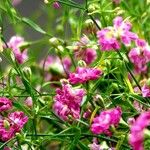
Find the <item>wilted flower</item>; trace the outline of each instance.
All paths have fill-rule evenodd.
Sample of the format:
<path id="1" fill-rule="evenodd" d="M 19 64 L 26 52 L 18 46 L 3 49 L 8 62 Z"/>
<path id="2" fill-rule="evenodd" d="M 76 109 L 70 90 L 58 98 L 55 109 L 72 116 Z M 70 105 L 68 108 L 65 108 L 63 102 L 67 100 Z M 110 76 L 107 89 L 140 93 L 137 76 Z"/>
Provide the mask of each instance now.
<path id="1" fill-rule="evenodd" d="M 144 129 L 148 126 L 150 125 L 150 112 L 145 112 L 141 114 L 136 120 L 133 124 L 130 129 L 131 133 L 129 137 L 129 142 L 131 145 L 133 149 L 134 150 L 144 150 L 143 144 L 144 138 Z"/>
<path id="2" fill-rule="evenodd" d="M 8 43 L 7 43 L 10 49 L 12 49 L 13 53 L 14 53 L 15 57 L 19 64 L 21 64 L 26 61 L 28 57 L 27 54 L 27 49 L 25 49 L 21 51 L 20 48 L 21 45 L 24 44 L 24 39 L 22 37 L 18 36 L 15 36 L 11 37 L 11 38 Z"/>
<path id="3" fill-rule="evenodd" d="M 110 133 L 109 129 L 111 125 L 117 126 L 119 122 L 121 117 L 122 111 L 120 107 L 116 107 L 118 108 L 111 109 L 104 111 L 101 112 L 99 116 L 95 117 L 93 120 L 93 122 L 91 126 L 91 131 L 95 134 L 101 134 L 103 133 L 107 134 L 111 134 Z"/>
<path id="4" fill-rule="evenodd" d="M 90 80 L 95 80 L 99 78 L 102 74 L 102 71 L 98 69 L 94 68 L 79 67 L 78 66 L 75 73 L 70 73 L 69 77 L 69 81 L 71 84 L 84 83 Z"/>
<path id="5" fill-rule="evenodd" d="M 4 97 L 0 97 L 0 111 L 2 112 L 8 110 L 12 108 L 12 104 L 11 100 L 7 99 L 9 98 Z"/>
<path id="6" fill-rule="evenodd" d="M 88 44 L 90 41 L 87 36 L 83 36 L 80 40 L 80 41 L 76 43 L 76 48 L 74 50 L 75 57 L 76 59 L 80 59 L 81 61 L 81 59 L 85 61 L 87 63 L 85 64 L 90 64 L 96 60 L 97 54 L 95 49 L 88 47 Z"/>
<path id="7" fill-rule="evenodd" d="M 56 90 L 56 95 L 54 99 L 54 103 L 53 108 L 56 114 L 62 118 L 64 120 L 68 120 L 69 115 L 70 116 L 74 119 L 78 119 L 80 116 L 80 105 L 84 95 L 85 95 L 85 91 L 82 89 L 73 89 L 71 85 L 66 83 L 62 83 L 62 89 L 60 89 L 60 88 Z"/>

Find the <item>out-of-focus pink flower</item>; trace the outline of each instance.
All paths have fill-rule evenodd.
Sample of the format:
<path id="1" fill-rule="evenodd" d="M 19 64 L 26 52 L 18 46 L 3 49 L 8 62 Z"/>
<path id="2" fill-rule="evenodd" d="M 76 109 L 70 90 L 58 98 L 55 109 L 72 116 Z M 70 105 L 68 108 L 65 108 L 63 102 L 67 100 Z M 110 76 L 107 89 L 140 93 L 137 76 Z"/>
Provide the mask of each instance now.
<path id="1" fill-rule="evenodd" d="M 144 129 L 148 126 L 150 125 L 150 112 L 145 112 L 141 114 L 136 120 L 131 127 L 130 130 L 131 133 L 129 137 L 129 142 L 131 145 L 133 149 L 134 150 L 144 150 L 143 144 L 144 138 Z"/>
<path id="2" fill-rule="evenodd" d="M 134 124 L 133 123 L 135 122 L 135 119 L 133 118 L 128 118 L 127 122 L 130 126 Z"/>
<path id="3" fill-rule="evenodd" d="M 120 107 L 116 107 L 118 108 L 111 109 L 104 111 L 101 112 L 99 116 L 95 117 L 93 120 L 93 122 L 91 126 L 91 131 L 95 134 L 103 134 L 101 133 L 107 134 L 111 134 L 109 130 L 110 126 L 112 125 L 117 126 L 119 122 L 121 117 L 122 111 Z"/>
<path id="4" fill-rule="evenodd" d="M 85 56 L 83 60 L 88 64 L 90 64 L 95 61 L 93 60 L 96 60 L 97 54 L 95 50 L 91 48 L 87 48 L 85 51 Z"/>
<path id="5" fill-rule="evenodd" d="M 15 36 L 11 37 L 11 38 L 8 43 L 7 43 L 10 49 L 12 49 L 13 52 L 17 61 L 18 61 L 18 63 L 22 64 L 23 63 L 27 60 L 28 56 L 27 55 L 27 49 L 25 49 L 21 51 L 19 47 L 20 46 L 23 44 L 24 44 L 24 39 L 22 37 L 18 36 Z"/>
<path id="6" fill-rule="evenodd" d="M 4 149 L 2 150 L 13 150 L 9 147 L 4 147 Z"/>
<path id="7" fill-rule="evenodd" d="M 90 149 L 91 150 L 102 150 L 100 147 L 100 145 L 94 142 L 93 143 L 88 145 L 88 146 Z"/>
<path id="8" fill-rule="evenodd" d="M 4 141 L 8 141 L 10 139 L 14 137 L 17 132 L 20 132 L 24 125 L 28 120 L 28 117 L 23 114 L 25 113 L 21 112 L 14 112 L 10 114 L 9 114 L 8 118 L 4 119 L 5 118 L 0 119 L 0 140 Z"/>
<path id="9" fill-rule="evenodd" d="M 95 80 L 99 78 L 102 74 L 102 71 L 98 69 L 94 68 L 87 68 L 81 67 L 77 67 L 76 72 L 74 73 L 70 73 L 69 77 L 69 81 L 71 84 L 84 83 L 90 80 Z"/>
<path id="10" fill-rule="evenodd" d="M 92 49 L 94 48 L 90 48 L 89 49 L 88 44 L 90 41 L 86 36 L 83 36 L 80 40 L 80 41 L 76 43 L 76 49 L 75 47 L 74 52 L 76 59 L 80 59 L 81 61 L 81 59 L 85 61 L 88 65 L 92 63 L 96 60 L 97 56 L 96 50 Z"/>
<path id="11" fill-rule="evenodd" d="M 68 71 L 69 72 L 71 65 L 71 61 L 68 57 L 64 57 L 62 60 L 63 66 L 64 64 L 64 68 L 63 69 L 63 67 L 59 58 L 55 56 L 50 55 L 45 59 L 47 60 L 43 60 L 40 62 L 40 66 L 42 69 L 44 64 L 44 67 L 45 71 L 54 70 L 55 70 L 60 73 L 64 73 L 64 69 L 65 68 L 67 72 Z"/>
<path id="12" fill-rule="evenodd" d="M 25 100 L 25 103 L 28 107 L 32 107 L 33 106 L 33 102 L 31 97 L 29 97 Z"/>
<path id="13" fill-rule="evenodd" d="M 12 4 L 15 6 L 16 6 L 20 3 L 21 3 L 22 0 L 12 0 Z"/>
<path id="14" fill-rule="evenodd" d="M 141 39 L 137 39 L 136 41 L 136 45 L 137 47 L 131 49 L 128 55 L 130 59 L 130 60 L 134 65 L 135 72 L 139 74 L 142 73 L 146 73 L 147 69 L 147 64 L 150 60 L 150 47 L 146 41 Z"/>
<path id="15" fill-rule="evenodd" d="M 86 119 L 90 117 L 92 113 L 90 109 L 88 109 L 85 113 L 84 111 L 83 118 L 85 118 Z"/>
<path id="16" fill-rule="evenodd" d="M 103 150 L 100 148 L 100 144 L 98 144 L 98 142 L 97 138 L 93 138 L 93 143 L 88 145 L 88 146 L 90 149 L 91 150 Z"/>
<path id="17" fill-rule="evenodd" d="M 73 89 L 71 85 L 66 83 L 67 84 L 63 83 L 62 85 L 62 89 L 60 89 L 60 88 L 56 90 L 56 95 L 54 99 L 55 102 L 54 103 L 53 108 L 56 114 L 62 118 L 64 120 L 68 120 L 69 118 L 67 117 L 71 116 L 74 119 L 78 119 L 80 116 L 80 105 L 84 95 L 85 95 L 85 91 L 82 89 Z"/>
<path id="18" fill-rule="evenodd" d="M 105 51 L 109 51 L 113 49 L 116 50 L 120 49 L 121 42 L 127 46 L 129 46 L 130 45 L 132 40 L 134 41 L 139 37 L 136 34 L 130 31 L 131 29 L 131 23 L 127 21 L 125 21 L 121 18 L 123 17 L 117 16 L 113 21 L 113 26 L 107 27 L 97 32 L 98 42 L 101 47 L 101 50 Z"/>
<path id="19" fill-rule="evenodd" d="M 149 86 L 145 84 L 142 88 L 142 96 L 145 97 L 150 97 L 150 86 Z"/>
<path id="20" fill-rule="evenodd" d="M 118 4 L 122 1 L 120 0 L 114 0 L 112 1 L 116 4 Z"/>
<path id="21" fill-rule="evenodd" d="M 7 99 L 9 98 L 4 97 L 0 97 L 0 111 L 2 112 L 8 110 L 12 108 L 12 104 L 11 100 Z"/>
<path id="22" fill-rule="evenodd" d="M 62 60 L 62 62 L 66 71 L 69 72 L 71 67 L 72 63 L 69 57 L 64 57 Z"/>
<path id="23" fill-rule="evenodd" d="M 60 3 L 56 1 L 54 3 L 53 1 L 53 6 L 55 9 L 59 9 L 60 7 Z"/>

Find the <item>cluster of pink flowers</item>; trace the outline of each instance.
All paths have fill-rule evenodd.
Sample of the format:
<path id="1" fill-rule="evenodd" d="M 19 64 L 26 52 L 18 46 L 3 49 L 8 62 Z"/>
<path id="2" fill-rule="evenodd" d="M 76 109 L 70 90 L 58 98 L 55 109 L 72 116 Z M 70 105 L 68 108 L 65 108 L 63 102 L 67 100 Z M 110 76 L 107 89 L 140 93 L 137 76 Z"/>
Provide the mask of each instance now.
<path id="1" fill-rule="evenodd" d="M 97 54 L 96 55 L 96 50 L 95 50 L 92 48 L 88 48 L 87 46 L 89 42 L 89 38 L 88 40 L 87 36 L 83 36 L 80 40 L 80 41 L 76 43 L 76 48 L 74 50 L 75 58 L 77 59 L 81 59 L 85 61 L 88 65 L 92 63 L 96 60 Z"/>
<path id="2" fill-rule="evenodd" d="M 29 117 L 25 116 L 23 112 L 19 112 L 15 111 L 17 112 L 13 112 L 7 115 L 9 116 L 6 118 L 2 116 L 0 116 L 0 140 L 5 141 L 9 140 L 10 139 L 15 136 L 16 133 L 21 131 L 21 130 L 26 122 L 27 122 L 28 118 Z M 12 104 L 11 100 L 7 99 L 9 98 L 1 97 L 0 100 L 0 111 L 2 112 L 10 110 L 12 108 Z"/>
<path id="3" fill-rule="evenodd" d="M 139 37 L 136 34 L 130 31 L 132 26 L 131 27 L 131 23 L 122 19 L 123 18 L 119 16 L 115 18 L 113 22 L 113 26 L 110 26 L 103 29 L 97 32 L 97 36 L 99 40 L 98 42 L 101 47 L 101 50 L 105 51 L 109 51 L 113 49 L 113 50 L 117 50 L 121 48 L 121 43 L 119 42 L 121 42 L 127 46 L 129 46 L 130 45 L 132 40 L 134 41 Z"/>
<path id="4" fill-rule="evenodd" d="M 8 43 L 7 43 L 10 49 L 12 49 L 12 50 L 14 54 L 15 58 L 19 64 L 20 64 L 24 63 L 27 59 L 28 57 L 27 53 L 27 49 L 25 49 L 21 51 L 20 48 L 21 45 L 24 44 L 24 39 L 22 37 L 18 36 L 15 36 L 11 37 L 11 38 Z"/>
<path id="5" fill-rule="evenodd" d="M 129 137 L 129 142 L 133 148 L 133 150 L 144 150 L 143 144 L 144 138 L 144 129 L 148 126 L 150 125 L 150 112 L 145 112 L 141 114 L 136 120 L 133 124 L 130 129 L 131 133 Z"/>
<path id="6" fill-rule="evenodd" d="M 116 107 L 118 108 L 111 109 L 104 111 L 101 112 L 99 116 L 95 117 L 93 120 L 93 122 L 91 126 L 91 131 L 95 134 L 100 134 L 105 133 L 103 134 L 111 135 L 111 133 L 109 129 L 111 125 L 117 126 L 119 122 L 121 117 L 122 111 L 120 107 Z"/>
<path id="7" fill-rule="evenodd" d="M 75 73 L 70 73 L 69 77 L 69 81 L 71 84 L 84 83 L 90 80 L 95 80 L 99 78 L 102 74 L 102 71 L 98 69 L 94 68 L 79 67 L 78 66 Z"/>
<path id="8" fill-rule="evenodd" d="M 145 73 L 147 70 L 147 63 L 150 62 L 150 47 L 146 41 L 141 39 L 137 39 L 136 42 L 136 46 L 138 46 L 130 50 L 129 55 L 130 60 L 134 65 L 134 66 L 136 73 Z"/>
<path id="9" fill-rule="evenodd" d="M 28 117 L 23 114 L 25 113 L 21 112 L 12 112 L 14 113 L 10 113 L 8 116 L 8 118 L 4 118 L 0 119 L 0 140 L 5 141 L 9 140 L 10 139 L 15 136 L 16 133 L 21 131 L 21 130 L 26 122 L 28 121 Z"/>
<path id="10" fill-rule="evenodd" d="M 57 90 L 56 88 L 56 95 L 54 99 L 55 102 L 54 103 L 53 108 L 56 114 L 62 118 L 64 120 L 68 120 L 70 115 L 73 119 L 79 119 L 80 117 L 80 105 L 84 95 L 85 95 L 85 91 L 82 89 L 73 89 L 73 88 L 70 84 L 66 83 L 62 83 L 62 89 L 58 88 Z"/>

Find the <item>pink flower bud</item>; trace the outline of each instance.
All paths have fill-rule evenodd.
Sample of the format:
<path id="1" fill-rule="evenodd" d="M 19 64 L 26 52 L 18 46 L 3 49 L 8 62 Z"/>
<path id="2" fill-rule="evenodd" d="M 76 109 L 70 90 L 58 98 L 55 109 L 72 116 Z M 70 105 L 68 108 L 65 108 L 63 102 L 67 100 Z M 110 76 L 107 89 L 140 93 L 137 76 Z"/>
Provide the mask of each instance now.
<path id="1" fill-rule="evenodd" d="M 25 101 L 26 106 L 31 107 L 33 106 L 33 102 L 31 97 L 28 97 Z"/>
<path id="2" fill-rule="evenodd" d="M 59 9 L 60 7 L 59 1 L 58 3 L 57 1 L 53 3 L 53 7 L 56 9 Z"/>

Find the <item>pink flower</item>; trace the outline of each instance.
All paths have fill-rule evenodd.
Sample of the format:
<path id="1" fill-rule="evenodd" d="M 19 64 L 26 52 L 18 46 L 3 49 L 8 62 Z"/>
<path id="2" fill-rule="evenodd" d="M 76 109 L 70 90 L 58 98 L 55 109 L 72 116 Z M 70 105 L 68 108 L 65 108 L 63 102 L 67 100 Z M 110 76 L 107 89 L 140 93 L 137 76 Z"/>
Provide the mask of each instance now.
<path id="1" fill-rule="evenodd" d="M 95 50 L 91 48 L 87 48 L 85 51 L 85 55 L 83 59 L 87 64 L 90 64 L 96 60 L 97 54 Z"/>
<path id="2" fill-rule="evenodd" d="M 60 3 L 56 1 L 54 3 L 53 1 L 53 6 L 55 9 L 59 9 L 60 7 Z"/>
<path id="3" fill-rule="evenodd" d="M 20 132 L 24 125 L 27 121 L 28 119 L 24 114 L 23 112 L 13 112 L 15 113 L 11 113 L 8 117 L 9 118 L 3 119 L 4 118 L 0 119 L 0 140 L 4 141 L 8 141 L 10 139 L 14 137 L 17 132 Z"/>
<path id="4" fill-rule="evenodd" d="M 113 49 L 120 49 L 120 44 L 116 38 L 115 36 L 113 27 L 109 27 L 102 29 L 103 30 L 97 32 L 97 36 L 99 40 L 98 41 L 99 45 L 101 46 L 101 50 L 104 51 L 109 51 Z"/>
<path id="5" fill-rule="evenodd" d="M 129 46 L 130 45 L 132 40 L 136 41 L 135 40 L 139 37 L 136 34 L 130 31 L 131 27 L 131 23 L 127 21 L 125 21 L 122 19 L 123 18 L 119 16 L 117 17 L 113 20 L 113 26 L 107 27 L 97 32 L 98 42 L 101 47 L 101 50 L 104 51 L 109 51 L 113 49 L 116 50 L 120 49 L 121 42 L 127 46 Z"/>
<path id="6" fill-rule="evenodd" d="M 15 6 L 16 6 L 20 3 L 21 3 L 22 0 L 12 0 L 12 4 Z"/>
<path id="7" fill-rule="evenodd" d="M 28 120 L 28 118 L 29 117 L 25 116 L 26 115 L 22 112 L 15 111 L 17 112 L 10 113 L 8 117 L 11 122 L 12 122 L 13 126 L 14 128 L 15 126 L 15 131 L 19 132 L 21 130 Z"/>
<path id="8" fill-rule="evenodd" d="M 118 108 L 111 109 L 104 111 L 101 112 L 100 115 L 94 118 L 93 121 L 91 128 L 91 131 L 95 134 L 100 134 L 104 133 L 106 134 L 110 134 L 110 133 L 109 129 L 111 125 L 113 125 L 117 126 L 119 122 L 121 117 L 122 111 L 120 107 L 116 107 Z"/>
<path id="9" fill-rule="evenodd" d="M 62 63 L 61 63 L 60 59 L 56 56 L 49 55 L 46 59 L 47 60 L 43 60 L 40 62 L 40 66 L 42 69 L 44 64 L 44 68 L 46 72 L 47 71 L 51 70 L 55 71 L 59 73 L 64 73 L 64 70 L 65 67 L 66 71 L 69 71 L 71 66 L 71 62 L 70 58 L 66 57 L 65 56 L 62 60 Z M 63 67 L 62 64 L 63 62 L 64 68 Z"/>
<path id="10" fill-rule="evenodd" d="M 71 67 L 72 63 L 69 57 L 64 57 L 62 60 L 62 62 L 66 71 L 69 72 Z"/>
<path id="11" fill-rule="evenodd" d="M 150 125 L 150 112 L 145 112 L 141 114 L 136 120 L 133 124 L 130 129 L 131 133 L 129 137 L 129 142 L 131 145 L 133 149 L 134 150 L 144 150 L 143 144 L 144 138 L 144 129 L 148 126 Z"/>
<path id="12" fill-rule="evenodd" d="M 54 99 L 55 102 L 54 103 L 53 108 L 56 114 L 62 118 L 64 120 L 68 120 L 69 115 L 70 116 L 74 119 L 78 119 L 80 116 L 80 105 L 84 95 L 85 95 L 85 91 L 82 89 L 73 89 L 71 85 L 69 84 L 67 84 L 63 83 L 62 85 L 62 89 L 60 89 L 60 88 L 56 90 L 56 95 Z"/>
<path id="13" fill-rule="evenodd" d="M 145 97 L 150 97 L 150 86 L 149 86 L 145 84 L 142 88 L 142 96 Z"/>
<path id="14" fill-rule="evenodd" d="M 12 108 L 12 104 L 11 100 L 7 99 L 9 98 L 4 97 L 0 97 L 0 110 L 1 112 L 4 111 L 8 110 Z"/>
<path id="15" fill-rule="evenodd" d="M 94 68 L 87 68 L 81 67 L 77 67 L 76 72 L 74 73 L 70 73 L 69 77 L 69 81 L 71 84 L 84 83 L 90 80 L 95 80 L 99 78 L 102 74 L 102 71 L 98 69 Z"/>
<path id="16" fill-rule="evenodd" d="M 150 60 L 150 47 L 146 41 L 141 39 L 137 39 L 136 42 L 136 46 L 138 46 L 130 50 L 129 54 L 128 55 L 130 59 L 130 60 L 134 65 L 135 72 L 139 74 L 142 73 L 146 73 L 147 69 L 147 64 Z"/>
<path id="17" fill-rule="evenodd" d="M 31 97 L 27 97 L 27 99 L 25 101 L 26 106 L 28 106 L 28 107 L 32 108 L 33 104 L 33 102 Z"/>
<path id="18" fill-rule="evenodd" d="M 24 49 L 22 52 L 19 47 L 20 45 L 24 43 L 24 39 L 22 37 L 18 36 L 15 36 L 11 37 L 11 38 L 8 43 L 7 43 L 10 49 L 12 49 L 13 53 L 14 53 L 15 57 L 19 64 L 20 64 L 24 63 L 27 59 L 28 58 L 27 53 L 27 49 Z"/>
<path id="19" fill-rule="evenodd" d="M 116 4 L 118 4 L 122 1 L 120 0 L 114 0 L 112 1 Z"/>

